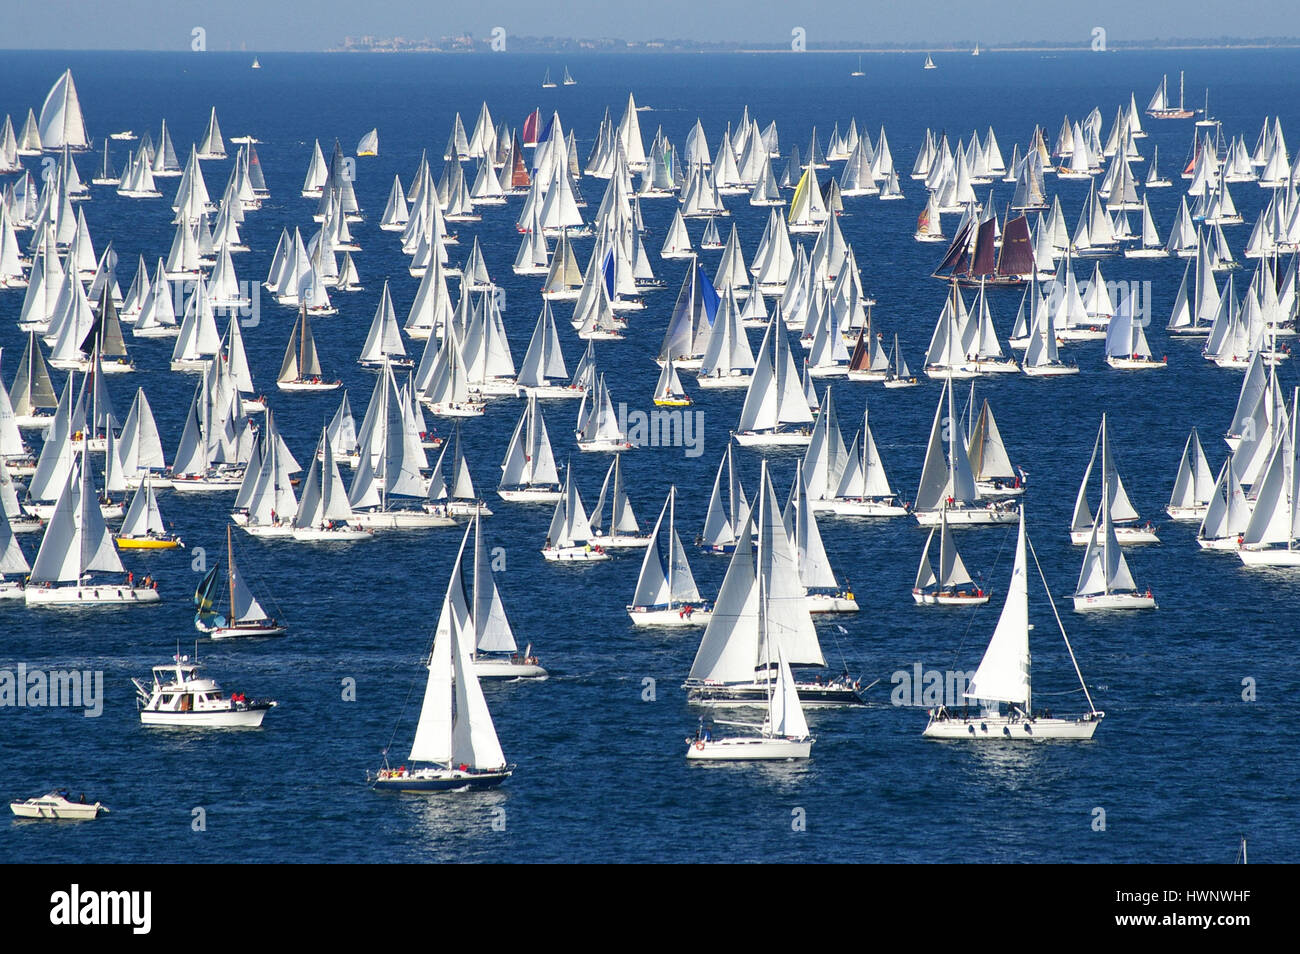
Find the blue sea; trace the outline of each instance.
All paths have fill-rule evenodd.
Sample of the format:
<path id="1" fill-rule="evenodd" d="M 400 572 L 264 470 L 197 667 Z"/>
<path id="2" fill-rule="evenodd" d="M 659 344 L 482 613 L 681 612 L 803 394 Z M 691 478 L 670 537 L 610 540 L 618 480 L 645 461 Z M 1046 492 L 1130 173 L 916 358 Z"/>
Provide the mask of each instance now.
<path id="1" fill-rule="evenodd" d="M 961 554 L 996 596 L 978 611 L 914 607 L 909 592 L 926 533 L 910 518 L 873 522 L 820 518 L 832 566 L 851 583 L 862 612 L 817 623 L 827 660 L 875 684 L 863 709 L 809 711 L 816 744 L 810 761 L 711 767 L 685 762 L 685 742 L 700 718 L 681 690 L 700 634 L 636 632 L 626 615 L 641 559 L 636 550 L 588 567 L 548 566 L 539 554 L 552 511 L 500 502 L 492 491 L 521 402 L 501 399 L 463 429 L 472 476 L 497 513 L 484 524 L 489 546 L 506 548 L 501 595 L 520 644 L 531 643 L 552 676 L 542 683 L 488 684 L 486 697 L 514 776 L 492 793 L 417 797 L 372 793 L 363 773 L 407 753 L 423 687 L 421 667 L 462 533 L 455 529 L 383 534 L 371 542 L 338 549 L 237 537 L 243 572 L 291 628 L 285 639 L 197 645 L 198 655 L 225 688 L 279 700 L 261 730 L 190 733 L 141 727 L 130 678 L 195 647 L 193 547 L 220 553 L 231 496 L 161 496 L 160 505 L 191 550 L 124 556 L 136 575 L 155 574 L 165 601 L 153 609 L 67 613 L 0 605 L 0 668 L 101 669 L 106 701 L 98 719 L 63 708 L 0 708 L 0 796 L 19 799 L 62 785 L 102 800 L 113 813 L 92 825 L 0 824 L 0 861 L 225 861 L 798 862 L 1231 862 L 1244 835 L 1254 860 L 1294 860 L 1299 824 L 1294 696 L 1300 574 L 1243 569 L 1235 556 L 1198 551 L 1194 524 L 1173 524 L 1163 513 L 1188 431 L 1197 428 L 1216 473 L 1242 375 L 1203 361 L 1197 342 L 1168 341 L 1163 329 L 1186 262 L 1103 259 L 1105 278 L 1153 283 L 1151 346 L 1168 370 L 1125 374 L 1106 367 L 1100 341 L 1070 346 L 1081 375 L 1040 381 L 1008 374 L 980 379 L 1014 463 L 1029 473 L 1028 528 L 1103 722 L 1092 743 L 975 746 L 924 741 L 925 709 L 892 705 L 893 673 L 975 667 L 997 619 L 1014 549 L 1014 527 L 961 531 Z M 926 195 L 907 175 L 927 127 L 957 140 L 993 125 L 1005 156 L 1042 124 L 1051 142 L 1062 121 L 1100 108 L 1107 128 L 1132 91 L 1141 107 L 1164 74 L 1186 70 L 1189 105 L 1202 103 L 1252 149 L 1265 117 L 1278 115 L 1293 144 L 1300 140 L 1300 55 L 1297 51 L 947 54 L 925 72 L 918 54 L 864 56 L 865 78 L 850 78 L 858 58 L 815 54 L 576 56 L 567 62 L 579 85 L 541 90 L 541 75 L 567 64 L 545 55 L 263 55 L 255 72 L 249 54 L 7 52 L 0 59 L 0 110 L 20 124 L 64 68 L 72 68 L 92 137 L 168 126 L 182 161 L 216 106 L 225 137 L 254 134 L 271 197 L 240 229 L 251 250 L 234 258 L 240 279 L 262 281 L 282 227 L 312 233 L 315 202 L 299 196 L 314 140 L 352 152 L 363 133 L 378 127 L 380 155 L 357 160 L 361 292 L 333 295 L 340 314 L 313 322 L 326 374 L 342 376 L 359 423 L 375 378 L 355 363 L 386 277 L 402 320 L 417 289 L 395 235 L 377 227 L 395 173 L 408 188 L 422 149 L 440 158 L 457 111 L 471 130 L 481 103 L 515 128 L 534 107 L 558 111 L 584 165 L 606 107 L 616 121 L 633 91 L 647 147 L 659 125 L 678 147 L 698 117 L 712 146 L 746 106 L 762 126 L 777 122 L 783 154 L 854 120 L 875 139 L 885 127 L 907 200 L 847 199 L 841 229 L 854 248 L 879 330 L 900 335 L 909 365 L 918 370 L 946 289 L 929 275 L 943 250 L 910 237 Z M 1156 522 L 1162 543 L 1126 551 L 1136 580 L 1156 592 L 1158 612 L 1081 616 L 1068 611 L 1083 552 L 1067 536 L 1073 502 L 1104 411 L 1123 478 L 1138 511 Z M 704 428 L 703 451 L 643 446 L 623 458 L 632 504 L 648 529 L 673 483 L 684 538 L 697 532 L 743 391 L 696 391 Z M 647 249 L 666 287 L 630 316 L 627 340 L 596 346 L 616 403 L 649 411 L 659 344 L 686 265 L 657 256 L 675 203 L 644 201 Z M 914 496 L 939 384 L 904 391 L 844 382 L 833 386 L 842 429 L 850 441 L 867 401 L 883 462 L 905 500 Z M 305 462 L 339 395 L 282 395 L 273 386 L 295 313 L 264 298 L 260 325 L 243 331 L 252 371 L 294 453 Z M 141 253 L 151 267 L 170 248 L 172 179 L 164 180 L 165 200 L 129 200 L 101 187 L 82 205 L 98 252 L 112 239 L 125 292 Z M 457 262 L 479 238 L 492 278 L 505 289 L 507 332 L 519 363 L 541 306 L 538 277 L 515 277 L 517 200 L 458 227 Z M 149 394 L 170 460 L 179 439 L 195 379 L 168 371 L 171 342 L 126 339 L 139 371 L 109 381 L 122 417 L 138 385 Z M 1031 588 L 1035 701 L 1062 713 L 1086 708 L 1041 587 Z M 1149 196 L 1163 238 L 1179 203 L 1192 121 L 1144 122 L 1173 187 Z M 576 401 L 543 406 L 558 460 L 567 461 L 590 508 L 610 458 L 579 453 L 571 435 Z M 25 341 L 16 326 L 23 292 L 0 291 L 0 334 L 7 385 Z M 1267 192 L 1244 183 L 1231 189 L 1247 224 L 1225 230 L 1238 259 Z M 726 200 L 749 261 L 768 215 L 741 197 Z M 1047 179 L 1073 229 L 1088 184 Z M 727 559 L 691 555 L 700 589 L 716 594 Z M 993 290 L 990 305 L 1005 341 L 1021 291 Z M 555 309 L 570 370 L 582 351 L 563 304 Z M 798 457 L 776 452 L 769 462 L 782 499 Z M 218 197 L 234 160 L 203 163 L 208 188 Z M 760 455 L 737 451 L 747 492 L 757 487 Z M 584 177 L 580 185 L 593 215 L 605 183 Z M 1291 361 L 1279 371 L 1286 394 L 1300 381 Z M 77 163 L 88 182 L 98 161 L 87 153 Z M 701 255 L 711 275 L 721 252 Z M 996 184 L 999 209 L 1012 187 Z"/>

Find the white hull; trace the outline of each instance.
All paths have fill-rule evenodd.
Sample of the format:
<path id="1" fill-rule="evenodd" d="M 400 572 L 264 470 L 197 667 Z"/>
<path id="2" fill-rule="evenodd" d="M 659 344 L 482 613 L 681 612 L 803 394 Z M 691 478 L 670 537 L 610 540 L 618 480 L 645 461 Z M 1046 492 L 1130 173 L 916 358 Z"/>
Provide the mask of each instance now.
<path id="1" fill-rule="evenodd" d="M 1244 565 L 1252 567 L 1264 566 L 1269 567 L 1300 567 L 1300 549 L 1253 549 L 1244 547 L 1238 550 L 1238 555 Z"/>
<path id="2" fill-rule="evenodd" d="M 859 607 L 855 599 L 848 595 L 814 594 L 806 594 L 805 603 L 810 614 L 839 613 L 859 612 Z"/>
<path id="3" fill-rule="evenodd" d="M 580 399 L 585 393 L 585 387 L 574 387 L 558 385 L 546 385 L 534 387 L 524 387 L 520 389 L 528 396 L 534 396 L 541 400 L 550 399 Z"/>
<path id="4" fill-rule="evenodd" d="M 1202 521 L 1208 510 L 1208 504 L 1189 507 L 1182 507 L 1170 506 L 1166 508 L 1166 513 L 1173 519 L 1177 521 Z"/>
<path id="5" fill-rule="evenodd" d="M 1156 544 L 1160 542 L 1158 536 L 1151 527 L 1114 526 L 1117 541 L 1122 545 Z M 1077 531 L 1071 530 L 1071 540 L 1074 545 L 1083 546 L 1087 545 L 1092 535 L 1092 530 Z"/>
<path id="6" fill-rule="evenodd" d="M 497 494 L 504 500 L 508 502 L 540 504 L 554 503 L 564 498 L 563 490 L 555 489 L 527 488 L 519 489 L 498 489 Z"/>
<path id="7" fill-rule="evenodd" d="M 753 376 L 748 372 L 714 376 L 697 376 L 696 381 L 697 385 L 704 389 L 745 388 L 749 386 Z"/>
<path id="8" fill-rule="evenodd" d="M 627 612 L 633 624 L 638 627 L 686 627 L 706 625 L 711 618 L 711 609 L 690 607 L 656 608 L 629 606 Z"/>
<path id="9" fill-rule="evenodd" d="M 1240 536 L 1231 536 L 1233 537 L 1215 538 L 1197 538 L 1197 543 L 1200 548 L 1204 550 L 1225 551 L 1235 551 L 1240 549 Z"/>
<path id="10" fill-rule="evenodd" d="M 990 507 L 971 507 L 950 509 L 946 510 L 948 526 L 1005 524 L 1016 523 L 1019 519 L 1018 509 L 1006 509 Z M 937 510 L 933 511 L 912 511 L 919 525 L 925 527 L 939 526 L 945 511 Z"/>
<path id="11" fill-rule="evenodd" d="M 1149 591 L 1145 593 L 1116 593 L 1073 596 L 1074 608 L 1076 612 L 1151 609 L 1157 608 L 1154 598 Z"/>
<path id="12" fill-rule="evenodd" d="M 938 739 L 1017 740 L 1091 740 L 1100 721 L 1096 718 L 1067 719 L 1045 718 L 1030 720 L 1020 718 L 1013 719 L 1000 715 L 986 718 L 932 718 L 923 733 L 923 737 Z"/>
<path id="13" fill-rule="evenodd" d="M 71 802 L 66 799 L 45 797 L 10 803 L 11 810 L 16 817 L 25 818 L 55 820 L 88 820 L 96 818 L 100 813 L 109 811 L 100 803 Z"/>
<path id="14" fill-rule="evenodd" d="M 250 728 L 260 727 L 267 709 L 260 708 L 250 709 L 242 710 L 173 712 L 141 711 L 141 723 L 148 726 L 183 727 L 187 728 L 212 727 Z"/>
<path id="15" fill-rule="evenodd" d="M 645 549 L 651 542 L 651 536 L 623 535 L 617 534 L 608 536 L 599 534 L 592 540 L 605 549 Z"/>
<path id="16" fill-rule="evenodd" d="M 81 607 L 111 605 L 141 605 L 158 603 L 161 597 L 154 588 L 136 587 L 125 585 L 83 585 L 50 587 L 37 584 L 28 586 L 23 592 L 27 606 L 65 607 Z"/>
<path id="17" fill-rule="evenodd" d="M 749 432 L 733 433 L 733 437 L 739 445 L 747 447 L 760 446 L 807 446 L 811 443 L 812 435 L 810 430 L 806 432 Z"/>
<path id="18" fill-rule="evenodd" d="M 694 740 L 689 742 L 686 756 L 687 760 L 718 761 L 782 760 L 810 758 L 812 739 L 795 740 L 759 737 L 755 736 L 710 740 Z"/>
<path id="19" fill-rule="evenodd" d="M 632 450 L 634 446 L 630 442 L 613 440 L 596 440 L 588 441 L 578 440 L 577 444 L 580 451 L 587 452 L 620 453 Z"/>
<path id="20" fill-rule="evenodd" d="M 246 625 L 240 626 L 216 627 L 202 631 L 212 640 L 251 637 L 263 637 L 283 635 L 286 631 L 286 627 L 280 625 L 259 627 Z"/>
<path id="21" fill-rule="evenodd" d="M 345 526 L 334 529 L 310 528 L 294 529 L 291 534 L 294 540 L 302 542 L 327 543 L 348 543 L 363 540 L 369 540 L 374 538 L 374 530 L 360 527 Z"/>
<path id="22" fill-rule="evenodd" d="M 1057 365 L 1031 366 L 1027 365 L 1022 368 L 1024 374 L 1033 377 L 1045 377 L 1074 375 L 1080 373 L 1079 368 L 1075 365 L 1055 364 Z"/>
<path id="23" fill-rule="evenodd" d="M 1107 357 L 1107 364 L 1111 367 L 1118 370 L 1136 370 L 1166 368 L 1168 362 L 1152 359 Z"/>
<path id="24" fill-rule="evenodd" d="M 1025 491 L 1025 486 L 1007 486 L 994 481 L 986 480 L 976 480 L 976 488 L 979 496 L 986 499 L 1003 498 L 1022 496 Z"/>
<path id="25" fill-rule="evenodd" d="M 518 658 L 475 658 L 474 663 L 474 672 L 479 679 L 539 679 L 548 677 L 547 671 L 535 663 L 526 662 Z"/>
<path id="26" fill-rule="evenodd" d="M 609 555 L 601 549 L 593 546 L 572 546 L 568 547 L 547 547 L 540 552 L 548 562 L 589 562 L 609 559 Z"/>
<path id="27" fill-rule="evenodd" d="M 298 381 L 277 382 L 277 388 L 282 391 L 294 393 L 299 392 L 322 392 L 336 390 L 342 386 L 342 380 L 332 382 L 296 380 Z"/>
<path id="28" fill-rule="evenodd" d="M 418 529 L 423 528 L 455 526 L 455 521 L 448 516 L 416 510 L 394 510 L 390 511 L 357 512 L 353 515 L 357 525 L 374 530 Z"/>
<path id="29" fill-rule="evenodd" d="M 813 501 L 812 506 L 816 513 L 826 512 L 841 516 L 872 517 L 888 517 L 905 516 L 908 512 L 906 508 L 900 505 L 886 501 L 878 501 L 862 499 L 832 498 Z"/>

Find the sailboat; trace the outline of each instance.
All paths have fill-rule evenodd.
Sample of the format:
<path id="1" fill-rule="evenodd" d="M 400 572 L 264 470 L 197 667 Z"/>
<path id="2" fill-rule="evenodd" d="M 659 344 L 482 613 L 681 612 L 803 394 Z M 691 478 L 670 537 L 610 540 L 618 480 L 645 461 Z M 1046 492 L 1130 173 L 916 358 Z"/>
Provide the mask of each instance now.
<path id="1" fill-rule="evenodd" d="M 1159 543 L 1158 538 L 1151 524 L 1139 525 L 1140 516 L 1131 503 L 1121 480 L 1108 437 L 1107 415 L 1103 413 L 1102 421 L 1092 454 L 1077 496 L 1071 528 L 1071 540 L 1076 545 L 1087 545 L 1093 537 L 1095 522 L 1087 500 L 1088 485 L 1100 451 L 1103 495 L 1108 502 L 1115 534 L 1121 544 L 1136 544 Z"/>
<path id="2" fill-rule="evenodd" d="M 1103 482 L 1102 506 L 1094 520 L 1073 601 L 1075 612 L 1127 609 L 1155 609 L 1156 605 L 1151 590 L 1140 591 L 1133 579 L 1115 532 L 1110 505 L 1111 488 L 1107 482 Z"/>
<path id="3" fill-rule="evenodd" d="M 702 533 L 696 538 L 696 544 L 707 553 L 722 554 L 731 554 L 734 550 L 750 510 L 735 464 L 732 447 L 729 443 L 725 450 L 716 475 Z"/>
<path id="4" fill-rule="evenodd" d="M 80 462 L 69 463 L 66 481 L 41 542 L 24 595 L 28 606 L 80 607 L 98 605 L 140 605 L 156 603 L 161 599 L 155 585 L 135 585 L 133 574 L 128 574 L 125 583 L 95 583 L 90 576 L 94 572 L 121 574 L 126 573 L 104 520 L 99 500 L 90 478 L 89 454 L 83 450 Z"/>
<path id="5" fill-rule="evenodd" d="M 1118 370 L 1135 370 L 1167 367 L 1167 358 L 1159 360 L 1154 358 L 1143 328 L 1143 321 L 1134 316 L 1131 295 L 1122 291 L 1118 310 L 1107 326 L 1105 349 L 1107 365 Z"/>
<path id="6" fill-rule="evenodd" d="M 377 128 L 371 128 L 373 129 L 364 135 L 358 144 L 356 153 L 358 157 L 378 156 L 378 137 Z"/>
<path id="7" fill-rule="evenodd" d="M 926 70 L 932 70 L 937 68 L 933 61 L 931 55 L 927 54 L 924 62 L 923 69 Z"/>
<path id="8" fill-rule="evenodd" d="M 1300 453 L 1296 442 L 1300 434 L 1300 388 L 1295 390 L 1288 431 L 1284 429 L 1274 439 L 1268 462 L 1259 481 L 1255 504 L 1249 521 L 1242 533 L 1238 555 L 1245 566 L 1300 568 Z M 1278 409 L 1284 421 L 1284 410 Z"/>
<path id="9" fill-rule="evenodd" d="M 776 501 L 764 459 L 756 505 L 746 514 L 737 534 L 738 541 L 684 688 L 691 703 L 715 706 L 769 705 L 773 693 L 785 679 L 775 662 L 778 652 L 787 665 L 826 666 L 798 572 L 797 558 Z M 790 680 L 803 704 L 832 705 L 862 705 L 858 683 L 846 677 L 801 683 Z"/>
<path id="10" fill-rule="evenodd" d="M 308 475 L 302 486 L 302 497 L 292 521 L 292 538 L 298 541 L 317 542 L 348 542 L 373 539 L 375 530 L 360 525 L 349 501 L 347 492 L 335 461 L 333 445 L 329 439 L 327 428 L 323 428 L 320 442 L 321 454 L 314 454 Z"/>
<path id="11" fill-rule="evenodd" d="M 968 455 L 964 423 L 953 415 L 951 380 L 947 380 L 936 408 L 920 482 L 912 512 L 921 526 L 937 526 L 943 521 L 956 525 L 978 525 L 1011 523 L 1017 519 L 1017 501 L 1000 498 L 982 499 L 978 489 Z"/>
<path id="12" fill-rule="evenodd" d="M 1193 428 L 1186 443 L 1169 503 L 1165 510 L 1173 520 L 1202 521 L 1206 516 L 1214 493 L 1215 481 L 1199 439 L 1197 431 Z"/>
<path id="13" fill-rule="evenodd" d="M 408 759 L 413 765 L 390 768 L 386 757 L 382 768 L 366 778 L 376 790 L 424 794 L 435 792 L 497 787 L 513 773 L 513 766 L 506 763 L 476 671 L 473 620 L 465 599 L 462 563 L 474 527 L 467 527 L 448 585 L 427 665 L 428 676 L 418 722 Z"/>
<path id="14" fill-rule="evenodd" d="M 539 409 L 537 395 L 530 393 L 525 408 L 515 429 L 501 466 L 502 476 L 497 492 L 502 499 L 512 502 L 537 503 L 550 503 L 563 499 L 564 492 L 560 487 L 556 464 L 543 417 Z"/>
<path id="15" fill-rule="evenodd" d="M 563 72 L 562 82 L 564 86 L 572 86 L 577 84 L 577 82 L 570 73 L 566 65 Z"/>
<path id="16" fill-rule="evenodd" d="M 133 497 L 119 532 L 114 538 L 119 549 L 170 549 L 183 548 L 184 544 L 178 535 L 167 530 L 161 515 L 151 480 L 146 476 Z"/>
<path id="17" fill-rule="evenodd" d="M 893 389 L 919 386 L 919 380 L 910 371 L 902 354 L 897 333 L 894 337 L 894 345 L 890 355 L 890 368 L 884 380 L 884 388 Z"/>
<path id="18" fill-rule="evenodd" d="M 6 506 L 0 508 L 0 601 L 7 599 L 24 599 L 24 581 L 30 572 L 31 568 L 17 540 L 7 513 L 9 502 L 5 500 Z M 0 481 L 11 482 L 0 461 Z M 12 486 L 4 491 L 6 498 L 13 496 Z M 5 574 L 9 574 L 13 578 L 6 578 Z"/>
<path id="19" fill-rule="evenodd" d="M 602 546 L 593 542 L 595 538 L 577 488 L 573 482 L 571 466 L 567 466 L 563 492 L 557 503 L 542 552 L 545 559 L 551 562 L 588 562 L 608 559 L 609 555 Z"/>
<path id="20" fill-rule="evenodd" d="M 745 723 L 714 721 L 718 724 L 758 729 L 758 734 L 716 738 L 702 724 L 694 738 L 687 738 L 686 759 L 716 761 L 808 759 L 814 739 L 811 735 L 802 707 L 794 677 L 779 644 L 775 650 L 776 682 L 766 682 L 766 717 L 761 725 Z M 764 640 L 770 659 L 772 641 Z M 767 625 L 764 619 L 759 625 Z"/>
<path id="21" fill-rule="evenodd" d="M 635 627 L 705 625 L 712 616 L 712 606 L 701 598 L 683 546 L 675 526 L 676 485 L 670 487 L 669 494 L 649 539 L 633 598 L 633 603 L 627 606 L 627 611 Z M 661 547 L 661 533 L 666 531 L 665 544 Z"/>
<path id="22" fill-rule="evenodd" d="M 1202 117 L 1195 122 L 1196 127 L 1214 127 L 1219 125 L 1219 121 L 1210 116 L 1208 105 L 1208 101 L 1209 91 L 1207 86 L 1205 93 L 1205 104 L 1203 109 L 1199 111 Z"/>
<path id="23" fill-rule="evenodd" d="M 667 407 L 687 407 L 692 405 L 693 400 L 685 390 L 673 365 L 673 359 L 670 353 L 661 370 L 660 375 L 655 387 L 653 401 L 656 406 Z"/>
<path id="24" fill-rule="evenodd" d="M 579 450 L 586 452 L 617 452 L 633 450 L 634 445 L 628 440 L 623 423 L 617 416 L 603 372 L 598 377 L 595 389 L 584 394 L 578 411 L 575 435 Z"/>
<path id="25" fill-rule="evenodd" d="M 277 386 L 280 390 L 292 392 L 314 392 L 335 390 L 342 386 L 341 378 L 332 381 L 324 380 L 308 315 L 305 306 L 300 307 L 299 315 L 294 325 L 277 380 Z"/>
<path id="26" fill-rule="evenodd" d="M 252 69 L 260 69 L 261 67 L 259 60 L 255 56 L 255 58 L 251 66 Z"/>
<path id="27" fill-rule="evenodd" d="M 1003 608 L 983 658 L 965 692 L 965 698 L 980 708 L 975 715 L 943 705 L 931 710 L 923 737 L 938 739 L 1015 740 L 1091 739 L 1104 713 L 1096 709 L 1054 604 L 1053 612 L 1088 706 L 1088 712 L 1078 718 L 1054 717 L 1049 713 L 1034 713 L 1032 705 L 1029 635 L 1032 628 L 1029 619 L 1027 548 L 1033 555 L 1050 604 L 1050 591 L 1025 531 L 1025 517 L 1022 509 L 1012 574 Z M 1009 707 L 1005 713 L 1001 710 L 1004 703 Z"/>
<path id="28" fill-rule="evenodd" d="M 1177 107 L 1173 107 L 1169 101 L 1167 89 L 1167 74 L 1163 76 L 1161 84 L 1157 87 L 1146 108 L 1146 114 L 1156 119 L 1183 119 L 1190 118 L 1194 115 L 1194 111 L 1184 107 L 1184 74 L 1180 70 L 1179 102 Z"/>
<path id="29" fill-rule="evenodd" d="M 936 577 L 930 559 L 936 528 L 931 529 L 922 553 L 912 593 L 914 601 L 919 605 L 980 605 L 988 602 L 991 594 L 975 584 L 964 564 L 950 535 L 946 519 L 941 519 L 940 527 L 936 529 L 940 535 L 939 548 L 940 571 Z"/>
<path id="30" fill-rule="evenodd" d="M 810 424 L 815 420 L 799 378 L 785 333 L 785 327 L 779 307 L 770 319 L 749 385 L 737 427 L 732 436 L 742 446 L 790 445 L 805 446 L 811 441 Z"/>
<path id="31" fill-rule="evenodd" d="M 863 77 L 865 74 L 862 69 L 862 59 L 859 55 L 857 68 L 849 74 L 852 77 Z"/>
<path id="32" fill-rule="evenodd" d="M 549 67 L 545 72 L 542 84 L 541 84 L 544 89 L 556 88 L 558 84 L 553 81 L 550 76 Z"/>
<path id="33" fill-rule="evenodd" d="M 1243 535 L 1251 520 L 1251 507 L 1234 468 L 1234 457 L 1231 453 L 1219 473 L 1203 519 L 1197 533 L 1197 544 L 1203 550 L 1239 550 Z"/>
<path id="34" fill-rule="evenodd" d="M 267 614 L 242 578 L 235 564 L 231 527 L 227 526 L 227 558 L 225 574 L 219 561 L 208 570 L 195 592 L 194 601 L 196 607 L 195 628 L 214 639 L 254 636 L 276 636 L 286 632 L 285 624 Z M 216 612 L 216 608 L 224 600 L 226 608 L 225 616 Z"/>
<path id="35" fill-rule="evenodd" d="M 826 488 L 829 495 L 813 502 L 814 509 L 842 516 L 861 517 L 881 517 L 904 516 L 908 513 L 908 506 L 900 501 L 888 478 L 869 425 L 868 412 L 864 407 L 863 426 L 837 466 L 829 453 L 826 465 Z M 804 468 L 807 473 L 809 458 L 806 454 Z M 817 441 L 810 445 L 810 454 Z M 837 440 L 838 445 L 842 449 L 842 440 Z"/>
<path id="36" fill-rule="evenodd" d="M 616 455 L 608 470 L 595 506 L 590 516 L 589 522 L 597 540 L 605 549 L 643 549 L 655 538 L 641 532 L 626 491 L 626 484 L 621 464 L 621 453 Z M 610 505 L 608 531 L 606 531 L 605 508 L 607 500 Z"/>

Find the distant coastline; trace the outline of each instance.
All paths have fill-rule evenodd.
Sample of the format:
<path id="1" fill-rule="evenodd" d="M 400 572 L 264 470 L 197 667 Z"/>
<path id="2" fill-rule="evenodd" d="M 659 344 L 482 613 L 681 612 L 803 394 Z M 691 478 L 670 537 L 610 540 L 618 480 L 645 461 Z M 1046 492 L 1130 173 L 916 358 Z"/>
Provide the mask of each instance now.
<path id="1" fill-rule="evenodd" d="M 763 44 L 718 42 L 702 43 L 697 40 L 628 40 L 617 38 L 582 39 L 509 35 L 505 40 L 506 51 L 516 53 L 563 53 L 577 55 L 592 53 L 728 53 L 746 54 L 794 52 L 788 43 Z M 1091 52 L 1090 40 L 1086 38 L 1073 45 L 1059 40 L 989 44 L 977 39 L 926 46 L 910 43 L 893 44 L 842 42 L 830 45 L 808 41 L 806 49 L 798 52 L 832 54 L 968 54 L 978 45 L 981 54 L 1026 53 Z M 494 53 L 493 37 L 464 34 L 416 40 L 400 37 L 345 37 L 341 45 L 327 49 L 323 52 L 403 53 Z M 1300 49 L 1300 37 L 1260 38 L 1203 38 L 1148 39 L 1135 41 L 1109 40 L 1104 52 L 1172 50 Z"/>

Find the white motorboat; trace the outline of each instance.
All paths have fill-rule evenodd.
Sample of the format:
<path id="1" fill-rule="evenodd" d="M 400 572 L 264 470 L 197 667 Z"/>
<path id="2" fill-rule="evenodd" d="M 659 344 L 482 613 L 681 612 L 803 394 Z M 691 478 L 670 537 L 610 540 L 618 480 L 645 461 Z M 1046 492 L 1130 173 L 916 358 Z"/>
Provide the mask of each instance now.
<path id="1" fill-rule="evenodd" d="M 44 795 L 10 803 L 11 809 L 15 816 L 22 818 L 54 820 L 88 820 L 110 812 L 100 801 L 87 802 L 84 793 L 74 802 L 69 791 L 60 789 Z"/>
<path id="2" fill-rule="evenodd" d="M 171 663 L 152 667 L 153 680 L 151 685 L 140 679 L 133 679 L 137 692 L 141 721 L 143 725 L 195 728 L 224 727 L 260 728 L 266 712 L 278 704 L 273 701 L 248 700 L 239 691 L 226 696 L 215 681 L 199 674 L 200 664 L 178 654 Z"/>

